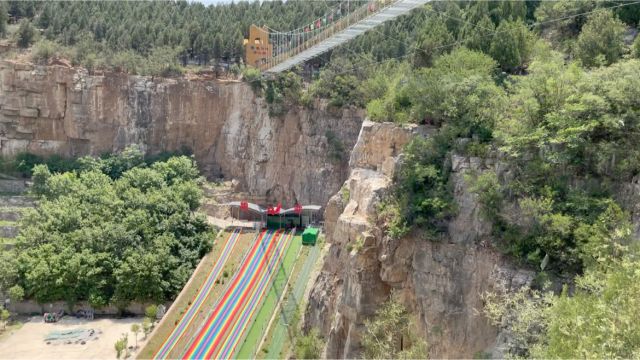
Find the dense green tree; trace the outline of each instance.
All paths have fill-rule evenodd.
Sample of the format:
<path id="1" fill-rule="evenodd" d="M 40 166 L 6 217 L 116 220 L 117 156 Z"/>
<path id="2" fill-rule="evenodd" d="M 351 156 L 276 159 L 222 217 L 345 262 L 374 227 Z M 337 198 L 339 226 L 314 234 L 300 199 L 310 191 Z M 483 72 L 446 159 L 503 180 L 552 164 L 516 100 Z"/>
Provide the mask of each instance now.
<path id="1" fill-rule="evenodd" d="M 15 285 L 9 289 L 8 292 L 9 298 L 12 302 L 16 303 L 22 301 L 24 298 L 24 289 L 19 285 Z"/>
<path id="2" fill-rule="evenodd" d="M 503 70 L 508 72 L 515 73 L 520 72 L 527 64 L 530 58 L 534 40 L 533 36 L 526 25 L 521 21 L 502 21 L 496 30 L 496 34 L 492 40 L 489 52 L 494 59 L 498 62 Z"/>
<path id="3" fill-rule="evenodd" d="M 36 13 L 37 3 L 33 1 L 26 1 L 12 0 L 7 2 L 9 6 L 9 14 L 13 17 L 18 18 L 29 17 L 33 17 Z"/>
<path id="4" fill-rule="evenodd" d="M 640 325 L 636 320 L 639 315 L 640 276 L 637 261 L 628 258 L 611 265 L 611 269 L 605 272 L 590 271 L 578 280 L 579 288 L 571 297 L 565 292 L 554 303 L 547 313 L 548 322 L 545 343 L 535 347 L 532 355 L 537 358 L 571 358 L 575 357 L 602 358 L 636 358 L 640 352 Z"/>
<path id="5" fill-rule="evenodd" d="M 460 48 L 450 54 L 440 57 L 433 68 L 427 68 L 419 70 L 411 85 L 416 89 L 410 93 L 410 98 L 413 105 L 412 113 L 413 119 L 438 125 L 449 123 L 463 132 L 463 136 L 479 136 L 483 138 L 490 137 L 491 129 L 500 112 L 503 91 L 496 85 L 493 79 L 497 66 L 494 60 L 483 54 L 464 48 Z"/>
<path id="6" fill-rule="evenodd" d="M 597 7 L 598 2 L 594 0 L 577 1 L 563 0 L 558 1 L 542 1 L 535 12 L 535 19 L 543 25 L 540 28 L 543 33 L 551 38 L 553 42 L 563 48 L 564 42 L 578 35 L 587 18 L 587 14 Z"/>
<path id="7" fill-rule="evenodd" d="M 462 47 L 437 59 L 433 67 L 398 72 L 396 77 L 387 81 L 387 86 L 382 97 L 371 101 L 367 107 L 369 115 L 375 121 L 417 122 L 431 124 L 440 128 L 437 134 L 426 139 L 416 138 L 405 147 L 405 157 L 397 177 L 393 198 L 380 214 L 390 225 L 387 231 L 394 236 L 400 236 L 411 225 L 421 226 L 435 238 L 445 229 L 446 221 L 455 211 L 449 182 L 450 166 L 448 158 L 459 138 L 471 139 L 457 150 L 465 152 L 477 147 L 485 146 L 492 138 L 492 133 L 495 122 L 500 116 L 504 101 L 504 93 L 492 79 L 498 64 L 488 56 Z"/>
<path id="8" fill-rule="evenodd" d="M 347 105 L 361 105 L 363 97 L 358 86 L 358 78 L 363 77 L 368 73 L 368 69 L 357 65 L 366 64 L 368 59 L 364 57 L 357 60 L 352 60 L 345 57 L 336 57 L 320 74 L 318 80 L 313 83 L 309 90 L 312 95 L 315 96 L 329 99 L 329 104 L 333 106 L 340 107 Z"/>
<path id="9" fill-rule="evenodd" d="M 17 260 L 14 253 L 10 251 L 2 251 L 0 254 L 0 292 L 5 293 L 16 283 L 19 277 L 18 267 L 17 264 Z"/>
<path id="10" fill-rule="evenodd" d="M 34 193 L 41 195 L 46 195 L 47 191 L 47 182 L 52 175 L 47 165 L 40 164 L 33 167 L 32 176 L 33 185 L 31 189 Z"/>
<path id="11" fill-rule="evenodd" d="M 524 21 L 526 17 L 527 13 L 527 5 L 525 1 L 516 1 L 511 0 L 507 1 L 502 1 L 490 4 L 495 8 L 491 10 L 491 14 L 494 19 L 494 22 L 497 24 L 504 20 L 513 21 Z"/>
<path id="12" fill-rule="evenodd" d="M 489 17 L 486 15 L 478 21 L 477 24 L 470 23 L 464 28 L 465 46 L 470 49 L 480 51 L 489 55 L 491 49 L 491 45 L 495 30 L 495 26 Z"/>
<path id="13" fill-rule="evenodd" d="M 152 60 L 151 53 L 154 48 L 170 48 L 174 51 L 182 53 L 184 62 L 191 60 L 204 64 L 213 56 L 229 60 L 240 58 L 242 54 L 242 38 L 248 34 L 249 25 L 254 24 L 261 25 L 266 24 L 273 28 L 282 29 L 294 29 L 322 15 L 326 10 L 326 5 L 318 2 L 292 1 L 286 3 L 274 2 L 261 3 L 257 2 L 247 2 L 239 4 L 223 4 L 215 6 L 205 6 L 200 3 L 166 2 L 151 3 L 135 2 L 118 4 L 81 1 L 75 2 L 55 2 L 45 3 L 34 1 L 11 1 L 9 11 L 12 16 L 36 20 L 39 27 L 43 28 L 45 36 L 50 40 L 55 40 L 63 45 L 75 47 L 81 39 L 82 34 L 89 33 L 95 42 L 107 46 L 98 52 L 101 58 L 108 59 L 115 53 L 130 51 L 142 58 Z"/>
<path id="14" fill-rule="evenodd" d="M 590 15 L 577 40 L 575 47 L 575 55 L 585 66 L 590 67 L 600 65 L 608 65 L 618 60 L 624 52 L 623 35 L 625 28 L 624 24 L 609 10 L 598 11 Z"/>
<path id="15" fill-rule="evenodd" d="M 6 36 L 7 28 L 8 16 L 8 12 L 9 10 L 6 2 L 0 2 L 0 38 L 2 38 Z"/>
<path id="16" fill-rule="evenodd" d="M 16 41 L 19 47 L 26 48 L 30 46 L 34 41 L 37 34 L 37 30 L 33 26 L 29 20 L 23 18 L 20 22 L 18 29 L 16 33 Z"/>
<path id="17" fill-rule="evenodd" d="M 559 54 L 545 62 L 537 62 L 531 69 L 531 75 L 518 80 L 513 88 L 512 111 L 507 120 L 501 123 L 500 130 L 505 143 L 505 150 L 518 157 L 526 156 L 533 148 L 546 150 L 539 155 L 552 166 L 551 171 L 582 173 L 627 180 L 640 170 L 632 144 L 636 142 L 636 129 L 640 123 L 632 104 L 634 97 L 638 96 L 639 79 L 633 75 L 639 60 L 631 60 L 589 73 L 572 64 L 565 65 Z M 543 128 L 544 137 L 538 133 Z"/>
<path id="18" fill-rule="evenodd" d="M 416 44 L 416 48 L 413 59 L 414 64 L 419 67 L 432 65 L 434 59 L 440 54 L 446 52 L 451 49 L 447 46 L 455 40 L 453 36 L 446 27 L 445 21 L 438 17 L 430 18 L 420 30 Z"/>
<path id="19" fill-rule="evenodd" d="M 26 297 L 42 302 L 64 300 L 71 307 L 78 301 L 86 300 L 96 307 L 114 304 L 123 309 L 131 301 L 166 301 L 179 292 L 199 260 L 211 246 L 211 231 L 204 219 L 192 213 L 199 205 L 202 192 L 199 188 L 199 173 L 192 160 L 186 157 L 175 157 L 147 166 L 139 151 L 130 147 L 118 155 L 107 156 L 101 159 L 83 158 L 79 163 L 80 169 L 73 172 L 51 174 L 46 165 L 34 166 L 34 191 L 41 199 L 37 209 L 26 214 L 21 224 L 22 230 L 8 263 L 17 270 L 9 271 L 2 278 L 3 289 L 17 284 L 24 288 Z"/>

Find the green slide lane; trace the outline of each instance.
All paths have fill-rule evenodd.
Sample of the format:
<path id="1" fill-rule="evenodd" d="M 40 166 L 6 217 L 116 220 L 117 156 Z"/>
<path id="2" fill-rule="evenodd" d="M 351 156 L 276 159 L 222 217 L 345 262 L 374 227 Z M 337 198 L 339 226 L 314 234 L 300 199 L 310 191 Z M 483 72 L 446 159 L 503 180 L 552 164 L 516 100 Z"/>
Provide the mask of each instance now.
<path id="1" fill-rule="evenodd" d="M 308 255 L 297 278 L 292 290 L 292 294 L 288 297 L 284 303 L 282 312 L 273 326 L 272 339 L 268 348 L 268 352 L 265 354 L 265 358 L 284 358 L 287 354 L 282 353 L 285 349 L 284 345 L 288 335 L 288 326 L 296 326 L 296 324 L 288 324 L 292 320 L 296 311 L 300 305 L 304 302 L 302 298 L 309 280 L 309 276 L 313 270 L 321 251 L 321 245 L 311 246 Z"/>
<path id="2" fill-rule="evenodd" d="M 298 254 L 301 248 L 301 236 L 296 235 L 289 247 L 281 266 L 277 269 L 277 273 L 274 281 L 261 307 L 256 316 L 246 337 L 235 358 L 242 359 L 252 359 L 258 345 L 267 329 L 268 324 L 272 317 L 293 268 L 296 262 Z"/>

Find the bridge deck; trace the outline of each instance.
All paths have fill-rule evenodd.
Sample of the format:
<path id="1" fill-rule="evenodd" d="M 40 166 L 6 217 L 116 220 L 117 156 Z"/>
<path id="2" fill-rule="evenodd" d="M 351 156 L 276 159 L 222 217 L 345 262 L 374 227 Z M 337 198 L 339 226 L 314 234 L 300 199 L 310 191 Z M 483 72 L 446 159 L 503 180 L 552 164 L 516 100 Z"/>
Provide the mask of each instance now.
<path id="1" fill-rule="evenodd" d="M 425 4 L 431 0 L 385 0 L 378 3 L 384 4 L 374 12 L 369 11 L 367 5 L 364 6 L 303 44 L 301 46 L 286 53 L 275 57 L 262 67 L 262 71 L 274 73 L 282 72 L 345 43 L 350 40 L 385 22 L 396 18 L 407 13 L 416 8 Z"/>

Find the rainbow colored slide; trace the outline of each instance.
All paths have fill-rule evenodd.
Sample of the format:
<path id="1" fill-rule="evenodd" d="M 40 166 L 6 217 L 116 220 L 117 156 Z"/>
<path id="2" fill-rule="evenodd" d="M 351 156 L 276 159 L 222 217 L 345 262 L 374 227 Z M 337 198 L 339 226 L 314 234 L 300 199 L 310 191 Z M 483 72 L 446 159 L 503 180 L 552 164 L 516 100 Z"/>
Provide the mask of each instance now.
<path id="1" fill-rule="evenodd" d="M 228 358 L 232 356 L 249 322 L 265 295 L 290 242 L 293 237 L 294 230 L 287 234 L 281 230 L 275 231 L 267 230 L 262 232 L 251 248 L 241 267 L 216 305 L 204 325 L 190 342 L 185 353 L 181 358 L 194 359 Z"/>
<path id="2" fill-rule="evenodd" d="M 290 243 L 295 233 L 294 229 L 285 236 L 281 250 L 278 255 L 271 260 L 270 265 L 267 269 L 268 273 L 261 280 L 257 288 L 253 293 L 248 303 L 241 312 L 242 315 L 232 329 L 231 334 L 223 344 L 221 351 L 217 354 L 213 354 L 213 358 L 230 358 L 234 356 L 238 346 L 246 333 L 250 327 L 250 323 L 259 309 L 264 298 L 265 298 L 283 260 Z"/>
<path id="3" fill-rule="evenodd" d="M 210 291 L 219 277 L 223 270 L 224 266 L 237 242 L 237 240 L 242 232 L 242 228 L 236 228 L 228 237 L 222 252 L 215 265 L 210 272 L 204 285 L 197 294 L 191 305 L 181 318 L 178 324 L 164 342 L 154 357 L 156 359 L 162 359 L 167 358 L 176 345 L 184 335 L 185 331 L 191 326 L 206 299 L 211 295 Z"/>

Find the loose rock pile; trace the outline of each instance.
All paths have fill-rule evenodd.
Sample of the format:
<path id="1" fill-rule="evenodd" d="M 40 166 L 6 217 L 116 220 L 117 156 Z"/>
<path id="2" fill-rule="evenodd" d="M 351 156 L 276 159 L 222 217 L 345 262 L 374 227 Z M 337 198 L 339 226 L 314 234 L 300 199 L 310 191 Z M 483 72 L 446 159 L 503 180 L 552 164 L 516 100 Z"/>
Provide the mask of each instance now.
<path id="1" fill-rule="evenodd" d="M 49 345 L 72 344 L 80 344 L 84 345 L 90 341 L 98 340 L 100 338 L 98 336 L 102 334 L 102 331 L 97 329 L 81 329 L 72 329 L 57 331 L 52 331 L 45 337 L 44 341 Z"/>

